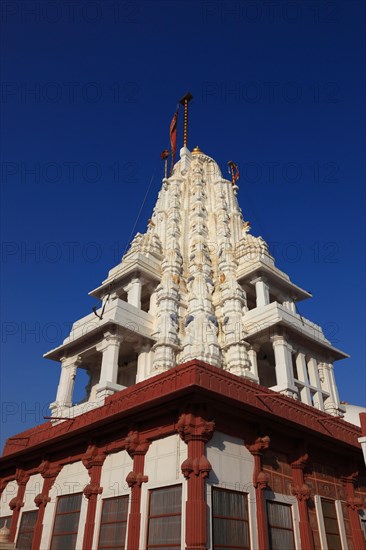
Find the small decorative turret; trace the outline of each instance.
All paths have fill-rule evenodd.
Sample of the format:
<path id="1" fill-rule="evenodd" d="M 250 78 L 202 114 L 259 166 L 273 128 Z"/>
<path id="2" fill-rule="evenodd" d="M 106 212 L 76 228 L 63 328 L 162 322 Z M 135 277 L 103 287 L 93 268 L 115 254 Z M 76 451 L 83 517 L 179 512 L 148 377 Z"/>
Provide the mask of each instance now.
<path id="1" fill-rule="evenodd" d="M 7 520 L 6 520 L 4 525 L 0 530 L 0 550 L 14 550 L 16 549 L 15 544 L 10 541 L 10 530 L 7 526 Z"/>

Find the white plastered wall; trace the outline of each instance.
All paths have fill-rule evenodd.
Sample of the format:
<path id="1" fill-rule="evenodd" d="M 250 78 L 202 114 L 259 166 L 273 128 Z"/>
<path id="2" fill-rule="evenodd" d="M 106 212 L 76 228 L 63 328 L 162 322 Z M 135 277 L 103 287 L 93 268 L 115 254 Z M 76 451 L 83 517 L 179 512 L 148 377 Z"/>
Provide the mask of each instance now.
<path id="1" fill-rule="evenodd" d="M 187 446 L 178 435 L 173 435 L 159 440 L 153 441 L 149 448 L 145 458 L 145 474 L 149 479 L 147 483 L 143 483 L 142 488 L 141 511 L 141 525 L 140 548 L 146 548 L 147 527 L 148 501 L 148 493 L 150 489 L 174 485 L 182 484 L 182 550 L 185 548 L 185 505 L 187 497 L 187 483 L 181 472 L 181 464 L 187 457 Z"/>
<path id="2" fill-rule="evenodd" d="M 125 495 L 130 496 L 130 490 L 126 481 L 126 476 L 133 468 L 133 461 L 128 454 L 127 451 L 120 451 L 120 452 L 109 454 L 106 459 L 103 465 L 102 470 L 100 485 L 104 490 L 98 499 L 95 520 L 95 525 L 93 543 L 93 550 L 98 547 L 99 534 L 103 500 L 107 498 Z"/>
<path id="3" fill-rule="evenodd" d="M 216 431 L 207 446 L 207 457 L 210 462 L 212 467 L 207 486 L 207 501 L 209 509 L 209 516 L 212 517 L 212 486 L 231 490 L 235 490 L 248 493 L 248 505 L 251 548 L 256 549 L 258 544 L 257 537 L 255 491 L 252 482 L 254 460 L 252 456 L 245 446 L 243 439 L 230 436 Z M 211 521 L 209 521 L 208 548 L 212 549 L 212 534 Z"/>
<path id="4" fill-rule="evenodd" d="M 0 517 L 7 516 L 11 516 L 12 512 L 9 507 L 9 503 L 12 498 L 16 497 L 18 489 L 18 486 L 15 480 L 8 482 L 1 496 L 0 503 Z M 8 522 L 8 528 L 11 526 Z"/>
<path id="5" fill-rule="evenodd" d="M 47 505 L 45 510 L 44 523 L 40 548 L 45 549 L 49 548 L 52 532 L 54 518 L 57 502 L 57 497 L 77 493 L 82 493 L 86 485 L 90 482 L 90 478 L 86 469 L 80 460 L 74 463 L 65 465 L 57 477 L 49 495 L 51 500 Z M 87 508 L 88 500 L 83 495 L 81 507 L 78 533 L 76 545 L 76 550 L 83 550 L 82 545 Z"/>

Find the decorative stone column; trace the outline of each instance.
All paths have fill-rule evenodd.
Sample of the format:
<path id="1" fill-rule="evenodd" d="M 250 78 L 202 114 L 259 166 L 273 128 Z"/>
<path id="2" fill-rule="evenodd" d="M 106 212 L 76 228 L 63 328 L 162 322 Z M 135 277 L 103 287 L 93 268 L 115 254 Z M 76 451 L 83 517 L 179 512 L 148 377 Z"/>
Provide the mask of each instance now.
<path id="1" fill-rule="evenodd" d="M 151 344 L 143 344 L 138 347 L 137 371 L 136 376 L 136 383 L 146 379 L 152 372 L 153 352 L 151 349 Z"/>
<path id="2" fill-rule="evenodd" d="M 301 544 L 301 550 L 314 550 L 314 543 L 309 517 L 307 503 L 311 495 L 311 488 L 305 483 L 304 476 L 304 469 L 308 460 L 308 456 L 306 453 L 291 463 L 293 483 L 291 491 L 296 498 L 298 503 L 299 517 L 299 525 Z"/>
<path id="3" fill-rule="evenodd" d="M 68 407 L 72 407 L 72 401 L 77 368 L 81 364 L 82 360 L 80 355 L 69 357 L 65 357 L 61 359 L 61 373 L 60 380 L 57 392 L 56 401 L 49 406 L 56 417 L 58 415 L 57 410 L 59 408 Z"/>
<path id="4" fill-rule="evenodd" d="M 14 542 L 21 508 L 24 506 L 24 497 L 26 486 L 30 476 L 22 469 L 17 469 L 16 474 L 15 480 L 18 485 L 18 489 L 16 497 L 10 500 L 9 506 L 13 513 L 12 516 L 10 528 L 10 538 L 11 542 Z"/>
<path id="5" fill-rule="evenodd" d="M 287 297 L 283 299 L 283 306 L 294 314 L 296 314 L 296 305 L 293 299 L 289 297 Z"/>
<path id="6" fill-rule="evenodd" d="M 123 288 L 127 293 L 127 302 L 141 310 L 141 299 L 142 285 L 142 281 L 140 277 L 136 277 L 130 280 L 128 285 Z"/>
<path id="7" fill-rule="evenodd" d="M 249 360 L 251 364 L 251 372 L 253 376 L 258 382 L 259 383 L 258 367 L 257 360 L 257 354 L 260 348 L 258 345 L 251 345 L 249 349 L 248 350 L 248 354 Z"/>
<path id="8" fill-rule="evenodd" d="M 97 351 L 99 351 L 103 353 L 101 366 L 100 379 L 97 388 L 97 398 L 105 397 L 114 393 L 117 389 L 118 367 L 118 363 L 119 351 L 121 339 L 119 335 L 111 332 L 105 332 L 103 341 L 96 346 Z"/>
<path id="9" fill-rule="evenodd" d="M 142 483 L 149 481 L 147 476 L 144 475 L 144 468 L 145 456 L 150 445 L 149 441 L 142 438 L 138 431 L 130 431 L 125 440 L 125 447 L 130 456 L 133 458 L 133 470 L 126 476 L 126 481 L 131 489 L 130 511 L 128 521 L 128 536 L 126 550 L 136 550 L 140 548 L 141 503 L 141 499 Z"/>
<path id="10" fill-rule="evenodd" d="M 258 538 L 258 547 L 260 550 L 269 549 L 267 517 L 265 506 L 264 491 L 268 486 L 268 476 L 262 469 L 262 460 L 263 454 L 270 444 L 270 438 L 267 436 L 257 438 L 253 444 L 247 445 L 247 448 L 254 458 L 253 479 L 253 485 L 255 489 Z"/>
<path id="11" fill-rule="evenodd" d="M 87 549 L 92 548 L 95 523 L 95 518 L 98 496 L 102 493 L 103 489 L 100 485 L 102 467 L 106 457 L 104 450 L 92 444 L 90 444 L 82 460 L 83 464 L 88 471 L 90 478 L 90 483 L 85 487 L 83 493 L 88 500 L 87 517 L 86 515 L 83 543 L 83 548 Z"/>
<path id="12" fill-rule="evenodd" d="M 296 363 L 299 380 L 307 385 L 309 382 L 307 373 L 305 355 L 299 351 L 296 358 Z M 313 405 L 312 404 L 310 389 L 306 386 L 300 390 L 301 397 L 301 401 L 309 405 Z"/>
<path id="13" fill-rule="evenodd" d="M 150 288 L 151 292 L 149 304 L 149 308 L 148 313 L 154 316 L 156 316 L 157 312 L 157 285 L 152 285 L 151 283 Z"/>
<path id="14" fill-rule="evenodd" d="M 316 359 L 312 357 L 309 357 L 307 362 L 308 366 L 309 377 L 311 385 L 316 387 L 317 391 L 313 398 L 314 406 L 321 410 L 324 410 L 324 407 L 322 391 L 320 379 L 319 377 L 318 366 Z"/>
<path id="15" fill-rule="evenodd" d="M 198 359 L 218 367 L 222 365 L 221 352 L 218 341 L 218 320 L 215 313 L 212 295 L 215 288 L 210 250 L 207 243 L 209 236 L 209 217 L 206 205 L 206 183 L 203 176 L 203 165 L 199 155 L 195 155 L 191 167 L 191 182 L 190 182 L 192 197 L 189 208 L 188 246 L 189 253 L 188 262 L 187 295 L 187 315 L 185 321 L 185 334 L 183 340 L 183 350 L 179 360 L 183 363 L 194 359 Z"/>
<path id="16" fill-rule="evenodd" d="M 43 461 L 38 470 L 44 479 L 43 484 L 42 491 L 35 497 L 34 501 L 38 509 L 39 509 L 35 526 L 32 544 L 32 550 L 39 550 L 40 546 L 43 529 L 43 521 L 46 507 L 50 500 L 49 493 L 56 479 L 62 468 L 63 467 L 56 463 L 51 463 L 47 461 Z"/>
<path id="17" fill-rule="evenodd" d="M 331 395 L 326 400 L 325 407 L 325 411 L 335 416 L 339 416 L 343 413 L 340 409 L 340 402 L 338 392 L 335 381 L 333 365 L 328 363 L 323 362 L 319 364 L 319 369 L 320 377 L 322 381 L 322 385 L 326 391 Z"/>
<path id="18" fill-rule="evenodd" d="M 255 279 L 250 282 L 255 285 L 256 293 L 256 307 L 262 307 L 267 305 L 270 303 L 269 290 L 268 286 L 266 283 L 266 279 L 262 278 L 263 277 L 259 277 Z"/>
<path id="19" fill-rule="evenodd" d="M 346 504 L 348 508 L 350 521 L 353 544 L 355 549 L 360 550 L 366 550 L 366 545 L 364 535 L 361 526 L 358 511 L 363 508 L 363 502 L 361 498 L 356 498 L 355 495 L 354 487 L 357 480 L 357 472 L 350 474 L 352 475 L 341 477 L 342 483 L 345 489 L 346 497 Z"/>
<path id="20" fill-rule="evenodd" d="M 169 180 L 169 186 L 165 197 L 167 208 L 166 239 L 166 247 L 164 257 L 161 263 L 161 281 L 156 290 L 157 298 L 156 330 L 153 335 L 156 339 L 156 343 L 153 348 L 154 354 L 153 368 L 155 374 L 176 366 L 176 356 L 180 348 L 180 344 L 178 335 L 179 329 L 180 278 L 182 273 L 183 257 L 180 249 L 182 220 L 181 215 L 181 199 L 183 179 L 173 175 Z"/>
<path id="21" fill-rule="evenodd" d="M 291 358 L 292 348 L 283 335 L 276 335 L 271 338 L 273 346 L 275 358 L 275 365 L 277 384 L 274 389 L 279 392 L 290 397 L 297 398 L 298 394 L 294 382 L 292 367 L 292 356 Z"/>
<path id="22" fill-rule="evenodd" d="M 177 430 L 181 438 L 188 445 L 188 456 L 181 466 L 182 472 L 187 481 L 188 489 L 186 508 L 186 550 L 207 550 L 207 507 L 205 489 L 205 479 L 208 477 L 212 467 L 205 455 L 205 445 L 211 439 L 215 426 L 215 422 L 206 420 L 207 413 L 204 406 L 199 404 L 197 404 L 187 407 L 187 412 L 180 415 L 177 425 Z"/>

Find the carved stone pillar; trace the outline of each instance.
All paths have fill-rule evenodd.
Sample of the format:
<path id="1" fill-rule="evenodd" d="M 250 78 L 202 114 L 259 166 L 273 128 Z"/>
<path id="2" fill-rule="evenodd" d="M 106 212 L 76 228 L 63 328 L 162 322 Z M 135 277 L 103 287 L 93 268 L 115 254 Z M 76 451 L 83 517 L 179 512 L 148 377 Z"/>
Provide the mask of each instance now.
<path id="1" fill-rule="evenodd" d="M 212 421 L 206 421 L 207 414 L 202 405 L 194 405 L 186 410 L 188 411 L 180 415 L 177 425 L 177 430 L 181 438 L 188 445 L 188 456 L 181 466 L 182 473 L 187 480 L 188 488 L 188 492 L 186 506 L 186 550 L 207 550 L 207 506 L 205 492 L 205 480 L 208 476 L 212 468 L 205 455 L 205 445 L 211 438 L 216 424 Z"/>
<path id="2" fill-rule="evenodd" d="M 36 523 L 34 528 L 34 532 L 32 544 L 32 550 L 39 550 L 41 542 L 43 527 L 43 521 L 46 507 L 50 500 L 49 493 L 58 475 L 62 468 L 60 465 L 51 463 L 47 461 L 43 461 L 38 469 L 43 478 L 43 484 L 42 491 L 35 497 L 34 501 L 39 510 L 38 513 Z"/>
<path id="3" fill-rule="evenodd" d="M 309 383 L 307 371 L 306 367 L 306 363 L 305 354 L 301 352 L 299 352 L 296 357 L 296 363 L 298 375 L 299 380 L 307 384 Z M 313 405 L 312 404 L 311 396 L 309 388 L 305 385 L 300 391 L 301 401 L 309 405 Z"/>
<path id="4" fill-rule="evenodd" d="M 145 456 L 151 443 L 143 438 L 142 439 L 138 431 L 130 431 L 125 440 L 125 447 L 130 456 L 133 458 L 133 470 L 126 476 L 126 481 L 131 489 L 131 500 L 130 511 L 128 521 L 128 536 L 126 550 L 138 550 L 140 546 L 141 504 L 141 499 L 142 483 L 147 482 L 149 478 L 144 475 L 144 468 Z"/>
<path id="5" fill-rule="evenodd" d="M 261 277 L 260 277 L 250 282 L 255 285 L 256 293 L 256 307 L 262 307 L 268 305 L 270 302 L 268 285 L 266 284 L 266 280 Z"/>
<path id="6" fill-rule="evenodd" d="M 366 545 L 363 532 L 362 532 L 358 511 L 363 508 L 363 502 L 361 498 L 356 498 L 354 488 L 356 482 L 358 473 L 356 472 L 348 476 L 342 477 L 342 482 L 345 489 L 346 497 L 346 503 L 349 510 L 349 514 L 352 537 L 354 548 L 358 550 L 366 550 Z"/>
<path id="7" fill-rule="evenodd" d="M 311 494 L 311 488 L 305 483 L 304 476 L 304 470 L 309 456 L 305 453 L 299 458 L 291 463 L 293 483 L 291 493 L 297 498 L 299 513 L 299 526 L 302 550 L 314 550 L 314 544 L 312 532 L 310 524 L 307 503 Z"/>
<path id="8" fill-rule="evenodd" d="M 149 304 L 149 308 L 148 312 L 155 317 L 156 317 L 157 313 L 157 285 L 150 285 L 150 290 L 151 292 Z"/>
<path id="9" fill-rule="evenodd" d="M 153 353 L 151 349 L 151 344 L 140 344 L 138 347 L 138 353 L 137 364 L 136 383 L 140 382 L 146 379 L 151 374 L 152 368 Z"/>
<path id="10" fill-rule="evenodd" d="M 317 360 L 313 357 L 307 357 L 307 361 L 308 367 L 309 377 L 311 385 L 316 387 L 317 391 L 313 398 L 314 406 L 321 410 L 324 410 L 324 406 L 323 399 L 321 383 L 319 375 Z"/>
<path id="11" fill-rule="evenodd" d="M 265 507 L 265 501 L 263 492 L 268 486 L 268 476 L 262 469 L 262 459 L 264 451 L 270 446 L 270 438 L 267 436 L 257 438 L 255 442 L 246 446 L 254 458 L 253 483 L 255 488 L 258 536 L 258 549 L 268 549 L 269 545 L 268 536 L 267 519 Z"/>
<path id="12" fill-rule="evenodd" d="M 134 277 L 124 289 L 127 293 L 127 302 L 132 305 L 140 309 L 141 309 L 141 300 L 142 284 L 142 280 L 138 277 Z"/>
<path id="13" fill-rule="evenodd" d="M 24 506 L 24 496 L 27 483 L 29 479 L 29 475 L 25 471 L 21 469 L 17 469 L 16 474 L 15 480 L 18 485 L 18 489 L 16 497 L 10 500 L 9 506 L 13 513 L 10 528 L 10 538 L 11 542 L 14 542 L 18 522 L 21 508 Z"/>
<path id="14" fill-rule="evenodd" d="M 98 344 L 96 349 L 103 353 L 101 366 L 100 379 L 97 388 L 97 397 L 105 397 L 113 393 L 117 390 L 118 367 L 118 362 L 120 343 L 121 340 L 119 335 L 109 332 L 105 332 L 103 341 Z"/>
<path id="15" fill-rule="evenodd" d="M 255 378 L 258 382 L 259 383 L 258 367 L 257 358 L 257 354 L 259 350 L 260 349 L 258 345 L 251 345 L 248 351 L 249 360 L 251 364 L 251 372 Z"/>
<path id="16" fill-rule="evenodd" d="M 326 412 L 327 412 L 335 416 L 339 416 L 343 413 L 340 409 L 340 402 L 337 387 L 335 381 L 333 364 L 329 363 L 324 363 L 320 363 L 319 368 L 321 374 L 322 384 L 324 388 L 330 395 L 325 401 L 324 405 Z"/>
<path id="17" fill-rule="evenodd" d="M 66 357 L 61 359 L 61 373 L 60 380 L 57 392 L 56 401 L 50 405 L 51 410 L 54 412 L 56 417 L 58 415 L 57 408 L 72 407 L 72 401 L 77 368 L 81 362 L 81 356 L 74 356 L 72 357 Z"/>
<path id="18" fill-rule="evenodd" d="M 295 388 L 292 367 L 292 348 L 283 335 L 276 335 L 271 338 L 273 346 L 275 358 L 275 365 L 277 384 L 273 389 L 290 397 L 298 398 L 297 390 L 296 386 Z"/>
<path id="19" fill-rule="evenodd" d="M 83 464 L 88 471 L 90 478 L 90 483 L 85 487 L 83 493 L 88 500 L 87 517 L 86 515 L 83 543 L 83 549 L 92 548 L 95 523 L 95 518 L 98 495 L 102 493 L 103 489 L 100 485 L 102 467 L 106 457 L 106 455 L 102 449 L 92 444 L 88 448 L 82 460 Z"/>

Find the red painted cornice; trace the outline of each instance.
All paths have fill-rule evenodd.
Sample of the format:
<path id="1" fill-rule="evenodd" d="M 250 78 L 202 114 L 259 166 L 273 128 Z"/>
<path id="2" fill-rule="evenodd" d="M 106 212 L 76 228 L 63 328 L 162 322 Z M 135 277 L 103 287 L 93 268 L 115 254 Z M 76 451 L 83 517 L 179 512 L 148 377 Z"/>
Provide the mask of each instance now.
<path id="1" fill-rule="evenodd" d="M 0 472 L 9 467 L 9 462 L 15 459 L 27 460 L 36 454 L 45 453 L 56 444 L 79 437 L 91 430 L 99 430 L 103 425 L 111 427 L 116 420 L 133 418 L 138 413 L 146 412 L 146 420 L 149 420 L 149 410 L 163 404 L 162 413 L 167 410 L 166 405 L 179 397 L 194 394 L 204 400 L 229 404 L 232 410 L 246 410 L 257 415 L 290 425 L 300 432 L 311 432 L 315 436 L 331 440 L 335 443 L 352 447 L 356 450 L 360 450 L 358 439 L 361 435 L 361 429 L 355 426 L 321 411 L 247 380 L 197 360 L 193 360 L 121 391 L 108 398 L 105 405 L 55 425 L 48 422 L 21 433 L 7 440 L 0 463 Z"/>

